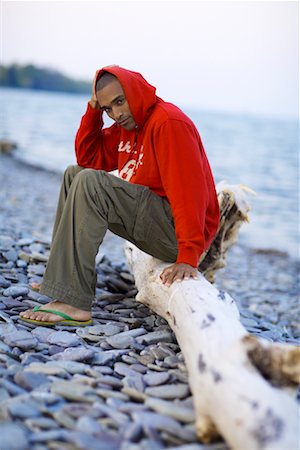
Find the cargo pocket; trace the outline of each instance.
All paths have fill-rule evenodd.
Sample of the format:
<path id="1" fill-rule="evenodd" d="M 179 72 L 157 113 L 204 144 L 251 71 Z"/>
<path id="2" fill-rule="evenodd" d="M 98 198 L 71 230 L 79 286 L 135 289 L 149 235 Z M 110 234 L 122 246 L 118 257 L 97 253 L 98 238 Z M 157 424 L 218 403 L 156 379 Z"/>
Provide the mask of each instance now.
<path id="1" fill-rule="evenodd" d="M 153 203 L 153 197 L 154 195 L 148 187 L 143 187 L 137 201 L 138 202 L 137 207 L 134 225 L 133 232 L 133 237 L 135 241 L 140 242 L 144 242 L 148 240 L 151 233 L 153 222 L 153 218 L 151 213 L 153 209 L 152 205 Z"/>

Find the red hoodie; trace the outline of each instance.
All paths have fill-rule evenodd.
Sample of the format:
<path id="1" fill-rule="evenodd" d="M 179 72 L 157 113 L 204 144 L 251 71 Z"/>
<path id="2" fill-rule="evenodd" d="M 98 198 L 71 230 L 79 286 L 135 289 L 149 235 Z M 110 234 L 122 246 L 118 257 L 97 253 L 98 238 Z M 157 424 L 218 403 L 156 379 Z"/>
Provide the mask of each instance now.
<path id="1" fill-rule="evenodd" d="M 138 129 L 127 131 L 115 122 L 110 128 L 103 128 L 102 111 L 93 108 L 88 104 L 87 110 L 81 121 L 76 137 L 75 146 L 78 166 L 109 171 L 118 169 L 121 178 L 129 182 L 147 186 L 158 195 L 167 197 L 173 214 L 178 245 L 177 263 L 186 263 L 197 268 L 200 256 L 210 245 L 219 225 L 219 207 L 212 173 L 198 132 L 194 124 L 180 109 L 156 96 L 156 89 L 152 86 L 138 73 L 124 69 L 118 66 L 108 66 L 99 71 L 98 79 L 104 71 L 115 75 L 121 84 Z"/>

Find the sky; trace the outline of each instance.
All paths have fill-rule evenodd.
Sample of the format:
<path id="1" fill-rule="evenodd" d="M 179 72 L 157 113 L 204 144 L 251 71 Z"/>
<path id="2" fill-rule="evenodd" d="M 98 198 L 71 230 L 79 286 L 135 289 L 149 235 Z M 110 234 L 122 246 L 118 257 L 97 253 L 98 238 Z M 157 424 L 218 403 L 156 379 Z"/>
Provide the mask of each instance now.
<path id="1" fill-rule="evenodd" d="M 67 75 L 80 79 L 92 80 L 95 70 L 106 65 L 115 64 L 140 72 L 152 84 L 157 87 L 157 95 L 180 106 L 203 110 L 283 117 L 297 117 L 299 112 L 299 1 L 171 1 L 125 1 L 5 1 L 1 0 L 1 64 L 19 63 L 24 64 L 30 63 L 59 70 Z"/>

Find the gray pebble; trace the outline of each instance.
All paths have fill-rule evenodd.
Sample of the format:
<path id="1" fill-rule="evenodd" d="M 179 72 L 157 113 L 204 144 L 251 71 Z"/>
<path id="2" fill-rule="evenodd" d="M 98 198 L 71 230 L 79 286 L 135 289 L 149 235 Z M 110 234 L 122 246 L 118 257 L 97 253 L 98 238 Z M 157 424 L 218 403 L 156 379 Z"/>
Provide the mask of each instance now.
<path id="1" fill-rule="evenodd" d="M 66 399 L 71 400 L 82 402 L 92 403 L 98 399 L 92 387 L 78 383 L 70 381 L 55 381 L 51 387 L 51 392 L 57 395 L 61 396 Z"/>
<path id="2" fill-rule="evenodd" d="M 100 425 L 100 423 L 88 416 L 83 416 L 78 419 L 78 420 L 76 424 L 76 430 L 91 434 L 95 434 L 100 433 L 104 431 L 104 427 Z"/>
<path id="3" fill-rule="evenodd" d="M 45 442 L 45 443 L 57 440 L 58 441 L 68 441 L 69 439 L 69 431 L 61 429 L 57 430 L 50 430 L 38 432 L 35 433 L 30 436 L 30 443 L 32 444 L 41 443 Z"/>
<path id="4" fill-rule="evenodd" d="M 25 420 L 25 425 L 29 427 L 29 428 L 33 430 L 42 429 L 46 430 L 51 429 L 55 429 L 59 427 L 55 420 L 45 417 L 36 417 L 38 418 L 33 418 Z"/>
<path id="5" fill-rule="evenodd" d="M 149 372 L 143 376 L 143 378 L 145 382 L 148 386 L 156 386 L 164 384 L 170 379 L 170 374 L 167 372 L 151 372 L 152 371 Z"/>
<path id="6" fill-rule="evenodd" d="M 4 235 L 0 235 L 0 250 L 2 251 L 6 251 L 10 249 L 11 247 L 15 245 L 15 240 L 9 236 Z"/>
<path id="7" fill-rule="evenodd" d="M 90 434 L 76 431 L 71 434 L 70 438 L 77 448 L 84 450 L 88 449 L 91 450 L 121 450 L 121 437 L 112 435 L 111 433 L 106 432 L 98 433 L 97 437 L 95 436 L 91 436 Z"/>
<path id="8" fill-rule="evenodd" d="M 180 383 L 176 384 L 171 384 L 160 386 L 149 387 L 145 389 L 145 393 L 150 396 L 162 398 L 160 399 L 181 399 L 186 398 L 189 394 L 189 389 L 188 385 L 184 384 L 178 384 Z"/>
<path id="9" fill-rule="evenodd" d="M 155 331 L 148 333 L 145 335 L 138 337 L 137 338 L 137 342 L 147 345 L 148 345 L 160 342 L 174 342 L 174 336 L 172 332 L 167 330 L 158 330 L 160 331 Z"/>
<path id="10" fill-rule="evenodd" d="M 46 339 L 49 344 L 57 345 L 63 347 L 74 347 L 78 346 L 81 342 L 79 338 L 73 333 L 65 331 L 56 331 L 49 334 Z"/>
<path id="11" fill-rule="evenodd" d="M 16 423 L 8 422 L 0 422 L 1 449 L 6 450 L 24 450 L 28 448 L 28 443 L 27 434 L 25 428 L 21 425 Z"/>
<path id="12" fill-rule="evenodd" d="M 1 275 L 0 276 L 0 287 L 5 288 L 5 289 L 11 286 L 11 282 L 7 280 Z"/>
<path id="13" fill-rule="evenodd" d="M 115 335 L 106 339 L 106 342 L 112 347 L 118 349 L 123 349 L 132 347 L 136 341 L 135 341 L 134 337 L 130 336 L 123 336 L 123 332 L 119 334 Z"/>
<path id="14" fill-rule="evenodd" d="M 27 390 L 31 390 L 36 388 L 44 384 L 49 383 L 50 383 L 50 381 L 46 376 L 42 374 L 23 371 L 21 371 L 16 374 L 14 378 L 15 383 Z"/>
<path id="15" fill-rule="evenodd" d="M 4 338 L 4 342 L 8 345 L 12 347 L 18 347 L 24 350 L 28 350 L 36 348 L 38 344 L 38 340 L 34 337 L 28 332 L 24 330 L 18 330 L 18 331 L 11 333 L 7 334 Z"/>
<path id="16" fill-rule="evenodd" d="M 49 328 L 42 326 L 38 326 L 31 331 L 31 334 L 35 337 L 41 342 L 46 343 L 47 341 L 48 336 L 53 333 L 54 333 L 53 328 Z"/>
<path id="17" fill-rule="evenodd" d="M 11 287 L 9 287 L 3 291 L 3 295 L 7 297 L 9 297 L 10 296 L 16 298 L 14 297 L 24 296 L 28 294 L 29 293 L 29 289 L 25 287 L 21 287 L 13 286 Z"/>
<path id="18" fill-rule="evenodd" d="M 130 375 L 135 376 L 136 372 L 129 367 L 126 363 L 118 362 L 114 365 L 114 371 L 118 374 L 124 376 L 126 376 Z"/>
<path id="19" fill-rule="evenodd" d="M 178 402 L 161 400 L 161 399 L 149 397 L 146 401 L 146 405 L 150 408 L 159 413 L 163 415 L 166 415 L 180 421 L 184 423 L 195 423 L 195 413 L 193 409 L 188 407 L 184 406 Z"/>
<path id="20" fill-rule="evenodd" d="M 16 262 L 18 258 L 18 256 L 17 252 L 13 249 L 9 250 L 9 251 L 4 253 L 4 256 L 7 261 Z"/>
<path id="21" fill-rule="evenodd" d="M 49 361 L 45 363 L 35 362 L 33 362 L 26 366 L 24 370 L 29 372 L 30 373 L 36 373 L 61 377 L 67 377 L 68 374 L 67 371 L 54 361 Z"/>
<path id="22" fill-rule="evenodd" d="M 60 360 L 79 361 L 87 361 L 92 359 L 95 353 L 95 350 L 78 347 L 79 348 L 68 348 L 63 352 L 53 355 L 52 359 L 56 360 Z"/>
<path id="23" fill-rule="evenodd" d="M 143 392 L 145 388 L 145 386 L 142 375 L 141 374 L 136 372 L 136 373 L 131 374 L 126 376 L 122 379 L 122 382 L 125 388 L 126 387 L 132 388 L 140 392 Z"/>
<path id="24" fill-rule="evenodd" d="M 34 418 L 40 416 L 40 412 L 37 406 L 31 402 L 27 400 L 24 403 L 24 400 L 15 401 L 15 398 L 8 406 L 8 410 L 11 415 L 15 418 L 22 419 L 22 420 L 30 418 Z"/>

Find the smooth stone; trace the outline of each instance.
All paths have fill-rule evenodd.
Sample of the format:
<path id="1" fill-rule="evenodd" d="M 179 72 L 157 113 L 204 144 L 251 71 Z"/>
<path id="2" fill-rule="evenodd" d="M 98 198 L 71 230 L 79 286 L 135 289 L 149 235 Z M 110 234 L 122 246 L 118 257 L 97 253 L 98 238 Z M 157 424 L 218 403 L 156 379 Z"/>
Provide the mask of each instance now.
<path id="1" fill-rule="evenodd" d="M 45 443 L 57 440 L 58 441 L 68 441 L 69 439 L 69 434 L 70 432 L 66 430 L 58 429 L 60 430 L 50 430 L 38 432 L 35 433 L 30 435 L 29 440 L 31 444 L 41 443 L 45 442 Z"/>
<path id="2" fill-rule="evenodd" d="M 48 256 L 42 253 L 41 253 L 34 251 L 31 254 L 31 258 L 35 260 L 36 261 L 43 262 L 47 262 L 48 260 Z"/>
<path id="3" fill-rule="evenodd" d="M 27 262 L 20 259 L 18 259 L 17 263 L 17 267 L 20 268 L 26 268 L 27 266 Z"/>
<path id="4" fill-rule="evenodd" d="M 57 395 L 59 395 L 68 400 L 72 400 L 82 402 L 93 403 L 97 398 L 94 389 L 87 385 L 83 385 L 83 384 L 70 381 L 55 381 L 51 387 L 51 392 Z"/>
<path id="5" fill-rule="evenodd" d="M 135 341 L 134 337 L 130 336 L 122 336 L 122 334 L 118 334 L 120 335 L 115 335 L 106 339 L 106 342 L 112 347 L 118 349 L 122 349 L 129 348 L 133 347 L 136 341 Z"/>
<path id="6" fill-rule="evenodd" d="M 108 323 L 104 325 L 99 324 L 99 325 L 92 326 L 88 328 L 88 332 L 91 334 L 98 335 L 112 336 L 117 334 L 120 333 L 121 327 L 110 323 Z"/>
<path id="7" fill-rule="evenodd" d="M 126 386 L 124 386 L 121 391 L 124 395 L 125 394 L 132 399 L 137 401 L 140 402 L 145 401 L 146 397 L 145 393 L 141 392 L 136 389 L 132 387 Z"/>
<path id="8" fill-rule="evenodd" d="M 121 424 L 127 424 L 130 420 L 127 414 L 122 413 L 111 407 L 109 405 L 97 402 L 92 406 L 97 410 L 95 411 L 99 411 L 105 415 L 110 417 L 118 423 Z"/>
<path id="9" fill-rule="evenodd" d="M 56 361 L 55 364 L 56 366 L 60 367 L 65 370 L 69 373 L 73 375 L 74 374 L 82 374 L 84 373 L 88 370 L 90 366 L 87 364 L 75 361 Z"/>
<path id="10" fill-rule="evenodd" d="M 4 235 L 0 235 L 0 250 L 2 251 L 6 251 L 8 250 L 15 245 L 15 240 L 9 236 Z"/>
<path id="11" fill-rule="evenodd" d="M 38 344 L 38 340 L 27 331 L 23 330 L 18 330 L 18 331 L 11 333 L 7 334 L 4 338 L 4 342 L 8 345 L 12 347 L 18 347 L 24 350 L 30 350 L 36 348 Z"/>
<path id="12" fill-rule="evenodd" d="M 0 386 L 6 390 L 10 395 L 15 396 L 21 395 L 27 393 L 26 390 L 25 390 L 14 383 L 6 379 L 2 378 L 1 380 L 0 378 Z M 0 410 L 0 416 L 1 414 L 1 408 Z"/>
<path id="13" fill-rule="evenodd" d="M 91 436 L 90 434 L 77 431 L 71 433 L 70 438 L 77 448 L 81 449 L 96 450 L 121 450 L 122 437 L 113 435 L 105 431 L 96 435 L 98 436 Z"/>
<path id="14" fill-rule="evenodd" d="M 44 384 L 49 383 L 50 383 L 50 380 L 44 375 L 39 373 L 35 373 L 23 371 L 18 373 L 14 376 L 14 380 L 16 384 L 27 390 L 31 390 L 36 388 Z"/>
<path id="15" fill-rule="evenodd" d="M 164 416 L 160 414 L 149 412 L 144 412 L 133 412 L 132 416 L 135 422 L 140 424 L 144 427 L 148 427 L 153 428 L 157 430 L 167 432 L 174 435 L 186 438 L 188 440 L 194 437 L 192 433 L 180 426 L 180 424 L 171 417 Z"/>
<path id="16" fill-rule="evenodd" d="M 4 253 L 4 256 L 7 261 L 16 262 L 18 258 L 18 255 L 16 251 L 12 249 Z"/>
<path id="17" fill-rule="evenodd" d="M 33 362 L 29 364 L 29 365 L 25 367 L 24 371 L 31 373 L 36 373 L 50 375 L 61 377 L 67 377 L 68 375 L 67 371 L 56 363 L 55 361 L 49 361 L 45 363 L 37 362 Z"/>
<path id="18" fill-rule="evenodd" d="M 151 373 L 146 373 L 143 377 L 143 378 L 145 382 L 148 386 L 156 386 L 161 385 L 167 382 L 170 378 L 170 374 L 167 372 L 149 372 Z"/>
<path id="19" fill-rule="evenodd" d="M 23 400 L 16 401 L 12 401 L 8 406 L 8 410 L 11 415 L 16 418 L 21 419 L 25 419 L 38 417 L 40 416 L 40 412 L 37 406 L 31 402 L 27 399 L 26 402 Z"/>
<path id="20" fill-rule="evenodd" d="M 40 276 L 43 276 L 45 272 L 45 266 L 40 264 L 33 264 L 28 266 L 28 273 L 33 274 Z"/>
<path id="21" fill-rule="evenodd" d="M 68 429 L 74 429 L 76 425 L 76 421 L 68 415 L 65 413 L 63 408 L 61 408 L 53 413 L 52 416 L 55 421 L 61 426 Z"/>
<path id="22" fill-rule="evenodd" d="M 154 331 L 138 337 L 136 338 L 137 342 L 143 344 L 147 345 L 154 344 L 161 342 L 174 342 L 174 335 L 170 332 L 166 330 L 160 330 L 158 331 Z"/>
<path id="23" fill-rule="evenodd" d="M 79 338 L 73 333 L 72 333 L 65 331 L 56 331 L 48 335 L 46 339 L 49 344 L 56 345 L 67 348 L 68 347 L 74 347 L 79 346 L 81 342 Z"/>
<path id="24" fill-rule="evenodd" d="M 121 380 L 120 379 L 113 376 L 107 375 L 108 376 L 103 376 L 97 379 L 97 381 L 101 382 L 101 384 L 106 384 L 114 388 L 121 388 L 123 385 Z"/>
<path id="25" fill-rule="evenodd" d="M 46 343 L 47 341 L 48 336 L 53 333 L 54 333 L 53 328 L 49 328 L 42 326 L 38 326 L 31 331 L 31 334 L 35 337 L 41 342 Z"/>
<path id="26" fill-rule="evenodd" d="M 16 245 L 21 247 L 31 245 L 34 241 L 35 240 L 31 237 L 23 237 L 25 238 L 21 238 L 17 240 Z"/>
<path id="27" fill-rule="evenodd" d="M 142 411 L 146 411 L 148 408 L 145 403 L 140 403 L 127 401 L 125 402 L 121 402 L 123 403 L 116 407 L 119 411 L 125 413 L 130 414 L 133 412 Z"/>
<path id="28" fill-rule="evenodd" d="M 120 362 L 116 362 L 118 363 L 115 363 L 114 368 L 115 373 L 120 374 L 118 375 L 126 376 L 130 375 L 135 376 L 135 375 L 137 372 L 129 368 L 128 364 Z"/>
<path id="29" fill-rule="evenodd" d="M 18 256 L 19 260 L 24 261 L 27 265 L 30 262 L 31 256 L 30 254 L 26 252 L 21 250 L 20 252 L 19 250 Z"/>
<path id="30" fill-rule="evenodd" d="M 11 286 L 11 282 L 7 280 L 1 275 L 0 276 L 0 286 L 1 288 L 5 288 L 5 289 Z"/>
<path id="31" fill-rule="evenodd" d="M 117 391 L 106 389 L 97 388 L 95 392 L 97 393 L 97 395 L 105 399 L 115 399 L 123 401 L 127 401 L 128 400 L 128 396 L 124 393 Z"/>
<path id="32" fill-rule="evenodd" d="M 181 405 L 180 403 L 167 401 L 155 398 L 148 397 L 145 403 L 151 409 L 163 415 L 171 417 L 184 423 L 195 423 L 195 414 L 193 409 Z"/>
<path id="33" fill-rule="evenodd" d="M 147 368 L 143 365 L 138 363 L 133 363 L 135 364 L 130 364 L 130 368 L 135 371 L 139 373 L 145 374 L 147 372 Z M 125 360 L 124 362 L 126 362 Z"/>
<path id="34" fill-rule="evenodd" d="M 92 361 L 92 364 L 95 365 L 105 366 L 115 361 L 117 357 L 114 353 L 108 350 L 109 351 L 102 351 L 95 354 Z"/>
<path id="35" fill-rule="evenodd" d="M 80 361 L 84 361 L 91 360 L 95 354 L 95 350 L 77 347 L 78 348 L 68 348 L 63 352 L 57 354 L 52 357 L 55 360 L 59 360 Z"/>
<path id="36" fill-rule="evenodd" d="M 27 434 L 25 428 L 21 425 L 16 423 L 8 422 L 0 422 L 1 449 L 6 450 L 24 450 L 28 448 L 28 443 Z"/>
<path id="37" fill-rule="evenodd" d="M 126 429 L 124 433 L 124 440 L 128 440 L 132 442 L 138 442 L 142 436 L 143 434 L 143 428 L 141 424 L 135 423 L 131 423 Z"/>
<path id="38" fill-rule="evenodd" d="M 9 297 L 4 297 L 2 301 L 6 306 L 9 309 L 17 307 L 24 307 L 24 303 L 17 300 L 13 298 Z"/>
<path id="39" fill-rule="evenodd" d="M 247 318 L 241 317 L 241 322 L 246 328 L 249 327 L 256 327 L 258 326 L 258 322 L 255 320 L 251 318 Z"/>
<path id="40" fill-rule="evenodd" d="M 188 385 L 184 384 L 178 384 L 171 384 L 159 386 L 149 387 L 148 386 L 145 390 L 146 395 L 148 395 L 154 397 L 158 397 L 164 399 L 181 399 L 186 398 L 189 394 L 190 393 Z"/>
<path id="41" fill-rule="evenodd" d="M 135 374 L 131 374 L 126 376 L 122 379 L 123 386 L 136 389 L 137 391 L 142 392 L 145 390 L 145 385 L 143 380 L 143 376 L 139 373 L 136 372 Z"/>
<path id="42" fill-rule="evenodd" d="M 76 424 L 76 430 L 84 432 L 90 434 L 95 434 L 100 433 L 104 431 L 104 427 L 100 425 L 100 423 L 88 416 L 83 416 L 81 417 L 80 417 Z"/>
<path id="43" fill-rule="evenodd" d="M 31 243 L 29 246 L 30 251 L 32 252 L 36 251 L 34 252 L 39 252 L 43 253 L 44 249 L 43 245 L 39 243 Z"/>
<path id="44" fill-rule="evenodd" d="M 1 387 L 0 388 L 0 406 L 1 404 L 1 403 L 9 399 L 10 397 L 10 396 L 7 390 Z"/>
<path id="45" fill-rule="evenodd" d="M 13 287 L 9 287 L 3 291 L 3 295 L 7 297 L 9 297 L 10 296 L 16 298 L 14 297 L 24 296 L 28 294 L 29 293 L 29 289 L 27 287 L 23 287 L 11 286 Z"/>
<path id="46" fill-rule="evenodd" d="M 45 429 L 45 430 L 58 428 L 59 426 L 55 421 L 55 420 L 45 417 L 36 417 L 38 418 L 33 418 L 25 420 L 25 425 L 31 429 L 33 430 L 40 429 Z"/>

